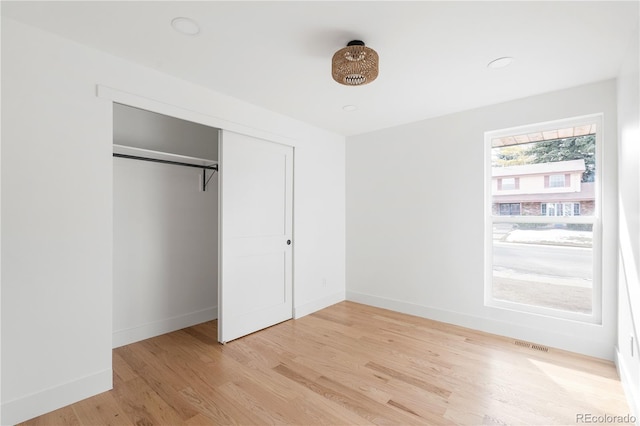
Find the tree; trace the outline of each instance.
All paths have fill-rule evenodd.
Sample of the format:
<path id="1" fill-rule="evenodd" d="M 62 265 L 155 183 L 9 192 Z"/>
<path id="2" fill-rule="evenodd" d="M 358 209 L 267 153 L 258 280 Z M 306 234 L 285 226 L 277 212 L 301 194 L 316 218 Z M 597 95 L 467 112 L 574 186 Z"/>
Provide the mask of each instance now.
<path id="1" fill-rule="evenodd" d="M 520 165 L 531 164 L 534 157 L 527 153 L 529 148 L 522 145 L 512 145 L 494 149 L 492 163 L 492 167 L 503 167 Z"/>
<path id="2" fill-rule="evenodd" d="M 532 157 L 532 163 L 543 163 L 583 159 L 585 162 L 586 169 L 582 176 L 582 182 L 593 182 L 595 178 L 595 134 L 561 139 L 538 142 L 530 145 L 526 152 L 526 154 Z"/>

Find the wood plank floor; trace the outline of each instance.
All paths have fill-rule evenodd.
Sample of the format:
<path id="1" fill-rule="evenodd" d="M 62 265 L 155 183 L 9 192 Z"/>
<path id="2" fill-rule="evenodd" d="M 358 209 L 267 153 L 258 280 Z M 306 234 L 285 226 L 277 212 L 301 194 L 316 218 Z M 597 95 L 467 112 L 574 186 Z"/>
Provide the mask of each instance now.
<path id="1" fill-rule="evenodd" d="M 24 423 L 28 425 L 209 425 L 232 424 L 360 425 L 521 424 L 576 424 L 578 414 L 625 415 L 629 412 L 613 363 L 552 349 L 546 352 L 517 345 L 510 339 L 354 303 L 343 302 L 303 318 L 286 322 L 224 345 L 216 343 L 216 322 L 209 322 L 113 350 L 114 389 Z"/>

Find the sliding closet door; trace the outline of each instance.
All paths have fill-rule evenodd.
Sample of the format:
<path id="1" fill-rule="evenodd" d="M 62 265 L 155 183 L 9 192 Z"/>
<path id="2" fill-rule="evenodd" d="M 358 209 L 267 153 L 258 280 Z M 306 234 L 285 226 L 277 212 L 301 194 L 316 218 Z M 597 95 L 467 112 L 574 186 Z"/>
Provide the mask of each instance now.
<path id="1" fill-rule="evenodd" d="M 292 318 L 292 201 L 293 179 L 293 148 L 275 143 L 223 130 L 220 142 L 220 266 L 218 338 L 220 342 L 226 342 L 286 320 Z"/>

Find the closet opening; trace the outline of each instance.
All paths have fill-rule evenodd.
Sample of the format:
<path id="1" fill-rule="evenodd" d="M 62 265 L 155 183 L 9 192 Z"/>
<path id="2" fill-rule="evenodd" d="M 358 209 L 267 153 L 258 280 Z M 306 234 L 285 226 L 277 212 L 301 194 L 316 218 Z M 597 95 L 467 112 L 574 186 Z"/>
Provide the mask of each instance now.
<path id="1" fill-rule="evenodd" d="M 220 129 L 120 104 L 113 103 L 113 348 L 218 318 L 218 146 L 220 138 Z"/>

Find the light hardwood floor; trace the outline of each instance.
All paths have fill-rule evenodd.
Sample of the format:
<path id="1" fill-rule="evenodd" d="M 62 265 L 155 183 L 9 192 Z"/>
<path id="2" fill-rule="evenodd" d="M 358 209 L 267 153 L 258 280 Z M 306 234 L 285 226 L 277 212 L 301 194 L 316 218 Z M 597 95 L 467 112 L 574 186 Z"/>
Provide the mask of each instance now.
<path id="1" fill-rule="evenodd" d="M 553 349 L 547 352 L 517 345 L 510 339 L 350 302 L 343 302 L 300 319 L 286 322 L 221 346 L 216 341 L 216 322 L 209 322 L 113 350 L 114 389 L 24 423 L 30 425 L 193 425 L 244 424 L 348 425 L 531 424 L 576 424 L 578 414 L 625 415 L 629 412 L 614 365 L 609 362 Z"/>

